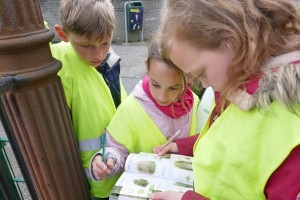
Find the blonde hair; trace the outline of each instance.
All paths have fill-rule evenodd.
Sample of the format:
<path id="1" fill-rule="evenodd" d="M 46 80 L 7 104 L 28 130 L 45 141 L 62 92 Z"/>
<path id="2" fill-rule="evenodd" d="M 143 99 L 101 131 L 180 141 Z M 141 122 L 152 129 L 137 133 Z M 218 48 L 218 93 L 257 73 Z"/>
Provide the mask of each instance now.
<path id="1" fill-rule="evenodd" d="M 61 21 L 63 28 L 65 32 L 72 32 L 79 35 L 83 35 L 89 37 L 95 36 L 100 39 L 101 39 L 107 36 L 111 36 L 115 27 L 115 23 L 114 8 L 110 0 L 61 0 L 61 6 L 60 10 L 61 14 Z"/>
<path id="2" fill-rule="evenodd" d="M 251 76 L 259 73 L 263 64 L 269 57 L 278 55 L 300 49 L 300 17 L 291 1 L 287 0 L 207 0 L 165 0 L 165 7 L 163 11 L 163 20 L 161 33 L 162 41 L 161 47 L 163 56 L 168 58 L 169 47 L 170 43 L 169 38 L 173 36 L 187 42 L 192 46 L 201 50 L 232 49 L 237 53 L 228 71 L 228 81 L 224 91 L 222 92 L 221 103 L 223 109 L 226 102 L 226 96 L 235 94 L 241 86 L 245 84 Z"/>

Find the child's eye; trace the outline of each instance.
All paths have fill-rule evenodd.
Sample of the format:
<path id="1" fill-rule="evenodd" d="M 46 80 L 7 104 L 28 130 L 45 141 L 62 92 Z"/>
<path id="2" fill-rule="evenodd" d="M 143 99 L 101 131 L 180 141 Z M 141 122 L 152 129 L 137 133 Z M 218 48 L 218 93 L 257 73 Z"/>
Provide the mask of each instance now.
<path id="1" fill-rule="evenodd" d="M 206 75 L 205 71 L 203 70 L 201 71 L 200 72 L 197 76 L 197 78 L 204 78 Z"/>
<path id="2" fill-rule="evenodd" d="M 92 47 L 92 45 L 86 44 L 79 44 L 80 46 L 84 48 L 88 48 Z"/>
<path id="3" fill-rule="evenodd" d="M 161 87 L 157 84 L 152 83 L 152 86 L 157 88 L 159 87 Z"/>

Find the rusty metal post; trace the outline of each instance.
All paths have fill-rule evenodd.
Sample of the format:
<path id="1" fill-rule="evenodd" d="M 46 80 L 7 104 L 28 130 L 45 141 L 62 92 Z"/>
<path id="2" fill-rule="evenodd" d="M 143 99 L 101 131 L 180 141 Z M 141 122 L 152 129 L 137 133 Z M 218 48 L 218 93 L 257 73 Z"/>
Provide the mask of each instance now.
<path id="1" fill-rule="evenodd" d="M 79 152 L 76 141 L 74 137 L 71 121 L 62 86 L 57 73 L 61 66 L 60 62 L 53 58 L 49 47 L 49 43 L 54 34 L 45 28 L 40 9 L 38 0 L 0 0 L 0 95 L 1 100 L 0 105 L 0 112 L 1 120 L 21 169 L 23 175 L 33 199 L 89 199 L 89 195 L 88 186 L 79 156 Z"/>

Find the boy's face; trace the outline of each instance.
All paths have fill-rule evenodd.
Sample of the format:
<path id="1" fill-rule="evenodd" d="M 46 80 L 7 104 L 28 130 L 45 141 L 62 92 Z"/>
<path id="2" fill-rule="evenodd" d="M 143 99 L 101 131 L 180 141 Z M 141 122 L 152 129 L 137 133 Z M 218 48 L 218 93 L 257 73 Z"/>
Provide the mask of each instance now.
<path id="1" fill-rule="evenodd" d="M 103 61 L 105 59 L 111 45 L 111 41 L 112 37 L 110 36 L 104 38 L 100 41 L 95 37 L 87 38 L 89 37 L 84 36 L 80 36 L 71 32 L 69 33 L 68 34 L 68 39 L 77 55 L 83 60 L 87 63 L 95 67 L 99 66 Z"/>
<path id="2" fill-rule="evenodd" d="M 106 57 L 107 54 L 111 45 L 112 35 L 104 37 L 101 41 L 94 36 L 94 37 L 81 36 L 76 34 L 72 32 L 66 33 L 61 26 L 55 24 L 55 28 L 58 35 L 64 42 L 70 42 L 74 50 L 79 57 L 88 64 L 94 67 L 96 67 L 100 65 Z"/>

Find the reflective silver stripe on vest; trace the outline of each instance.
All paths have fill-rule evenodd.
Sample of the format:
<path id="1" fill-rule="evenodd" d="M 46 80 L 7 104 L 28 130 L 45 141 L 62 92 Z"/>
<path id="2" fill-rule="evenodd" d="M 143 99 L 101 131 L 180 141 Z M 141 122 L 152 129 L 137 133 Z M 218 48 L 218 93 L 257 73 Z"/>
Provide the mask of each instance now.
<path id="1" fill-rule="evenodd" d="M 78 141 L 80 152 L 89 151 L 99 150 L 101 147 L 101 138 L 99 137 L 91 139 L 83 140 Z"/>
<path id="2" fill-rule="evenodd" d="M 87 178 L 91 178 L 89 170 L 89 168 L 84 168 L 85 173 L 87 177 Z"/>

